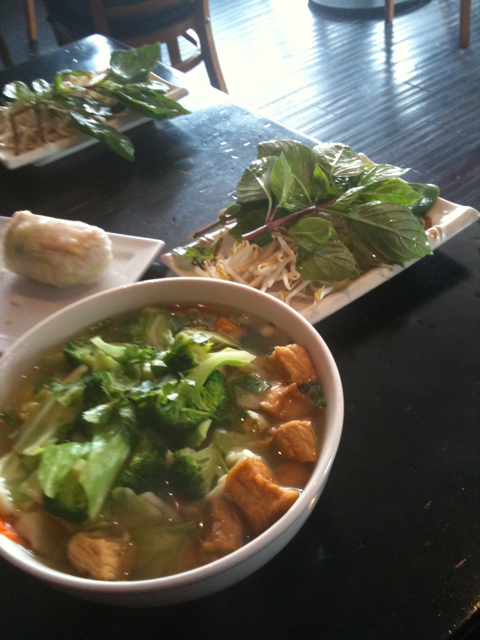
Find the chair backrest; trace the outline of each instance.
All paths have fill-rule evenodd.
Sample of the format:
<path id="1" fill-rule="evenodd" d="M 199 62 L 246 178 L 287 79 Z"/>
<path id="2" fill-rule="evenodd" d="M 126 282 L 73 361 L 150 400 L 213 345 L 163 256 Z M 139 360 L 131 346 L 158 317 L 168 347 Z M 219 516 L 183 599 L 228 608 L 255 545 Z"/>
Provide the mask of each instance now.
<path id="1" fill-rule="evenodd" d="M 104 0 L 89 0 L 90 11 L 94 22 L 95 28 L 97 32 L 106 35 L 110 35 L 109 19 L 128 17 L 139 14 L 154 11 L 159 9 L 177 5 L 179 0 L 146 0 L 132 4 L 109 7 L 106 6 Z"/>

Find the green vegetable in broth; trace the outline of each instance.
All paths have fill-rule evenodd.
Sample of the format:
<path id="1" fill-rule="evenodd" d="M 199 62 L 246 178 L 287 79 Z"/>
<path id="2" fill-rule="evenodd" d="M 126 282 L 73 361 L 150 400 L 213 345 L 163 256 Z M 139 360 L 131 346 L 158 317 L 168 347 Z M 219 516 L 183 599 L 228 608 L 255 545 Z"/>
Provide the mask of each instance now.
<path id="1" fill-rule="evenodd" d="M 302 347 L 288 346 L 288 337 L 269 323 L 204 308 L 149 307 L 122 318 L 114 318 L 93 327 L 61 346 L 61 352 L 47 355 L 33 377 L 1 413 L 3 428 L 11 430 L 12 448 L 0 458 L 0 515 L 13 530 L 18 519 L 28 514 L 30 522 L 63 523 L 61 538 L 37 549 L 34 536 L 26 541 L 41 556 L 50 547 L 56 551 L 44 559 L 64 570 L 102 580 L 146 579 L 179 572 L 201 565 L 234 550 L 258 532 L 259 516 L 251 511 L 260 505 L 262 528 L 266 528 L 292 504 L 303 487 L 278 486 L 274 474 L 290 458 L 310 466 L 316 457 L 324 400 L 319 381 L 312 382 L 313 365 Z M 251 503 L 240 500 L 231 486 L 245 487 L 253 496 L 259 468 L 264 475 L 259 495 Z M 245 350 L 229 333 L 244 336 L 240 341 L 257 346 Z M 283 510 L 278 507 L 278 495 L 286 495 Z M 305 378 L 305 384 L 292 383 L 293 370 L 296 380 Z M 275 358 L 266 356 L 275 343 Z M 247 410 L 253 397 L 256 411 Z M 261 333 L 268 326 L 268 338 Z"/>

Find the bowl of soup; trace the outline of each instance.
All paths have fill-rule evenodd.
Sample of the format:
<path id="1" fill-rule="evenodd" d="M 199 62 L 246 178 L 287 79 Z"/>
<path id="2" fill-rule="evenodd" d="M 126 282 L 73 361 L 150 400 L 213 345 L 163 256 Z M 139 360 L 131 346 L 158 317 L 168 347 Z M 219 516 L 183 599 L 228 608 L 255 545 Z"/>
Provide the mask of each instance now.
<path id="1" fill-rule="evenodd" d="M 177 603 L 208 595 L 241 580 L 266 563 L 288 543 L 309 516 L 323 491 L 339 444 L 343 420 L 343 395 L 339 374 L 331 353 L 317 331 L 298 313 L 275 298 L 245 286 L 222 281 L 176 278 L 138 283 L 94 295 L 56 313 L 25 334 L 0 359 L 0 554 L 14 565 L 68 593 L 85 599 L 123 606 L 144 606 Z"/>

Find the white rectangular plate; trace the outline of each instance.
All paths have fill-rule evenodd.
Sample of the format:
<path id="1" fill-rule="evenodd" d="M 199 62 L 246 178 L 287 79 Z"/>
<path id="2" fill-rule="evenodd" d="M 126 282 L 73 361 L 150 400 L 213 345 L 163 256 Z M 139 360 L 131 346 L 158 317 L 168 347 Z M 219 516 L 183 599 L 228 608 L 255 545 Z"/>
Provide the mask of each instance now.
<path id="1" fill-rule="evenodd" d="M 362 276 L 354 280 L 350 280 L 345 286 L 328 295 L 315 307 L 308 303 L 292 301 L 292 306 L 304 316 L 311 324 L 315 324 L 386 281 L 413 264 L 417 260 L 412 260 L 403 267 L 373 268 Z M 475 209 L 457 204 L 438 198 L 428 215 L 431 225 L 427 233 L 432 250 L 437 248 L 478 219 L 480 215 Z M 172 252 L 162 255 L 163 262 L 175 273 L 180 276 L 200 276 L 192 270 L 182 270 L 177 267 Z M 193 246 L 218 237 L 220 230 L 199 239 L 186 246 Z M 369 162 L 368 158 L 361 153 L 364 162 Z"/>
<path id="2" fill-rule="evenodd" d="M 95 293 L 137 281 L 160 253 L 164 246 L 164 242 L 159 240 L 109 233 L 112 244 L 113 259 L 101 281 L 95 284 L 79 286 L 63 289 L 41 283 L 15 274 L 5 269 L 0 256 L 0 354 L 26 331 L 43 319 L 69 304 Z M 0 217 L 0 239 L 10 218 Z"/>
<path id="3" fill-rule="evenodd" d="M 0 161 L 9 169 L 16 169 L 29 164 L 40 166 L 48 164 L 98 143 L 100 141 L 80 132 L 73 137 L 63 139 L 52 143 L 48 143 L 42 146 L 17 156 L 12 150 L 0 148 Z M 107 123 L 113 126 L 120 132 L 125 132 L 153 119 L 132 114 Z M 174 85 L 151 73 L 150 78 L 168 86 L 169 90 L 165 95 L 171 99 L 177 101 L 189 92 L 186 88 Z"/>

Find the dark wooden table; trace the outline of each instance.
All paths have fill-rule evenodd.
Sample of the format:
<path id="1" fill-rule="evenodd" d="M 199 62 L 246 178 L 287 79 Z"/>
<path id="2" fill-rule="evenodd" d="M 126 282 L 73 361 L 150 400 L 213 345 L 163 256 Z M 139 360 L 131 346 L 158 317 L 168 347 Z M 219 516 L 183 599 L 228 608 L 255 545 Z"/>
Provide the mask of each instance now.
<path id="1" fill-rule="evenodd" d="M 165 608 L 138 610 L 120 609 L 84 602 L 55 591 L 0 559 L 0 639 L 139 638 L 251 639 L 420 640 L 473 637 L 480 594 L 480 441 L 478 400 L 480 269 L 478 247 L 480 232 L 478 222 L 411 268 L 317 325 L 336 359 L 344 385 L 346 411 L 343 438 L 327 486 L 313 514 L 294 540 L 269 564 L 244 581 L 220 593 L 192 603 Z M 257 142 L 272 138 L 293 138 L 312 144 L 310 139 L 230 101 L 228 97 L 206 86 L 190 86 L 188 79 L 160 65 L 159 74 L 187 85 L 191 94 L 183 102 L 194 112 L 189 116 L 157 124 L 150 123 L 130 132 L 137 150 L 137 163 L 129 164 L 98 145 L 43 168 L 29 167 L 11 172 L 0 168 L 0 215 L 9 215 L 20 209 L 97 224 L 109 231 L 165 239 L 167 249 L 186 242 L 190 232 L 213 220 L 219 210 L 230 202 L 244 167 L 254 158 Z M 122 45 L 100 37 L 93 37 L 0 74 L 0 86 L 13 79 L 52 78 L 55 71 L 66 68 L 105 68 L 111 49 Z M 153 265 L 148 277 L 166 275 L 161 265 Z M 446 194 L 450 185 L 440 185 Z"/>

